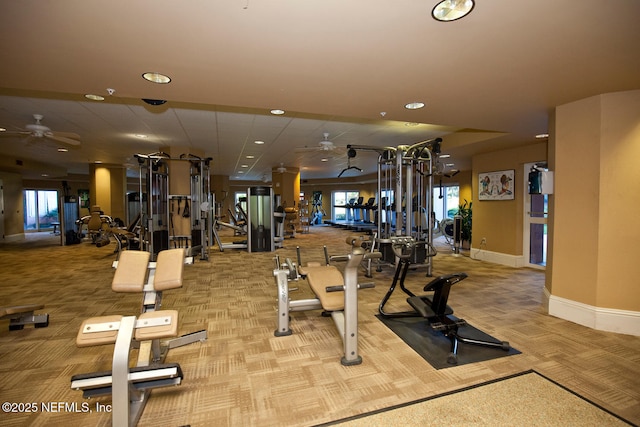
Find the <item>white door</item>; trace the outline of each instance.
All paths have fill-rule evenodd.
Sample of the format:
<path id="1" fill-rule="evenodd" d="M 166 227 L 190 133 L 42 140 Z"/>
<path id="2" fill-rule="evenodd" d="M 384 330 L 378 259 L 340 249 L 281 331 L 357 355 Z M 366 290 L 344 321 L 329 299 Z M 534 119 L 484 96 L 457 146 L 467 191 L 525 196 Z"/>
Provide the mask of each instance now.
<path id="1" fill-rule="evenodd" d="M 528 179 L 529 173 L 533 165 L 544 163 L 542 161 L 535 163 L 529 163 L 524 165 L 524 198 L 523 251 L 525 266 L 542 269 L 546 269 L 547 245 L 547 229 L 548 207 L 548 195 L 544 194 L 529 194 Z"/>

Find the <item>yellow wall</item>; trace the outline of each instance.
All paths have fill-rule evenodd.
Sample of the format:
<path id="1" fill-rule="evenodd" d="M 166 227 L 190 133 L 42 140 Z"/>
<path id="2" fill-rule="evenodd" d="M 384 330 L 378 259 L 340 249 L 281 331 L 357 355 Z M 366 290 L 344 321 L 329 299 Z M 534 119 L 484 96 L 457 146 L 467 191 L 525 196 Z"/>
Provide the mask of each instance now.
<path id="1" fill-rule="evenodd" d="M 635 311 L 640 311 L 640 289 L 637 284 L 640 276 L 640 266 L 636 251 L 637 243 L 640 239 L 640 224 L 637 220 L 637 213 L 640 208 L 640 169 L 637 165 L 640 154 L 640 90 L 602 95 L 557 107 L 555 117 L 555 138 L 550 146 L 554 151 L 553 161 L 550 165 L 555 171 L 555 193 L 553 197 L 553 219 L 550 225 L 550 237 L 553 247 L 553 257 L 547 273 L 548 286 L 552 295 L 593 306 Z"/>
<path id="2" fill-rule="evenodd" d="M 486 238 L 487 243 L 483 248 L 489 251 L 513 255 L 523 255 L 523 207 L 524 197 L 528 196 L 524 191 L 524 181 L 528 179 L 524 174 L 524 165 L 527 163 L 547 160 L 547 142 L 541 142 L 536 144 L 516 147 L 512 149 L 476 155 L 472 159 L 473 216 L 472 225 L 472 247 L 479 247 L 482 238 Z M 478 174 L 502 170 L 515 170 L 514 187 L 514 200 L 488 201 L 479 201 L 477 196 L 478 188 Z"/>
<path id="3" fill-rule="evenodd" d="M 126 199 L 126 169 L 120 165 L 90 164 L 90 175 L 89 179 L 90 205 L 98 205 L 105 214 L 115 218 L 126 219 L 125 201 Z"/>

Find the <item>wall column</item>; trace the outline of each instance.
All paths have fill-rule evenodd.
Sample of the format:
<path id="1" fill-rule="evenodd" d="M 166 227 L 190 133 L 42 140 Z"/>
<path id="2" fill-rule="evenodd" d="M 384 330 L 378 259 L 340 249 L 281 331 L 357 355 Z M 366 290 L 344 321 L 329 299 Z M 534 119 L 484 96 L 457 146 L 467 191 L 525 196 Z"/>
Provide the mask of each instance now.
<path id="1" fill-rule="evenodd" d="M 121 165 L 103 164 L 94 164 L 90 164 L 89 181 L 90 187 L 89 192 L 90 196 L 90 205 L 98 205 L 105 214 L 115 218 L 119 218 L 126 222 L 126 212 L 125 208 L 126 198 L 126 171 L 125 167 Z"/>
<path id="2" fill-rule="evenodd" d="M 550 157 L 549 168 L 555 172 L 554 193 L 550 198 L 549 238 L 552 255 L 547 270 L 547 290 L 549 294 L 549 314 L 600 330 L 640 335 L 640 289 L 637 285 L 640 269 L 637 257 L 637 245 L 640 240 L 640 223 L 636 219 L 640 204 L 640 168 L 637 163 L 640 156 L 640 90 L 600 95 L 557 107 L 555 114 L 555 133 L 549 140 Z"/>
<path id="3" fill-rule="evenodd" d="M 278 171 L 278 168 L 272 168 L 272 183 L 274 195 L 280 195 L 282 205 L 286 207 L 298 207 L 300 196 L 300 173 L 298 168 L 286 167 L 287 170 L 283 172 Z"/>

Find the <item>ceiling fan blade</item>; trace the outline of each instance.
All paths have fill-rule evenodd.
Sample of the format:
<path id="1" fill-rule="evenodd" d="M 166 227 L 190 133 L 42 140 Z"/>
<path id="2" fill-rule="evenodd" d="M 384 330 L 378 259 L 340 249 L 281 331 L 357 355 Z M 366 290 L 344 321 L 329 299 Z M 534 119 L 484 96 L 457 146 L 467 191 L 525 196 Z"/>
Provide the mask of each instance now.
<path id="1" fill-rule="evenodd" d="M 0 137 L 22 137 L 27 136 L 31 134 L 31 132 L 25 131 L 12 131 L 8 132 L 0 132 Z"/>
<path id="2" fill-rule="evenodd" d="M 72 132 L 63 132 L 55 131 L 50 133 L 55 136 L 62 137 L 72 139 L 76 139 L 74 140 L 80 141 L 81 139 L 80 135 L 77 134 Z"/>
<path id="3" fill-rule="evenodd" d="M 57 133 L 47 133 L 45 136 L 50 139 L 59 142 L 69 145 L 76 146 L 80 146 L 80 137 L 76 134 L 55 132 Z M 68 136 L 68 135 L 77 137 L 77 139 Z"/>

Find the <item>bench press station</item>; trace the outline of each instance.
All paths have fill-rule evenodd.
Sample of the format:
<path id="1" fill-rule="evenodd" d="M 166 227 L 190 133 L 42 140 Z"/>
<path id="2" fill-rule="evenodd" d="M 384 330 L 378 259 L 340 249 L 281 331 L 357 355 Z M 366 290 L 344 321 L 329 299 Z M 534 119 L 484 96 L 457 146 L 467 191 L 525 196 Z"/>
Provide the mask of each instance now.
<path id="1" fill-rule="evenodd" d="M 357 293 L 358 289 L 375 287 L 373 283 L 358 284 L 358 268 L 364 259 L 380 258 L 381 254 L 377 252 L 366 252 L 363 248 L 355 246 L 356 239 L 347 238 L 347 243 L 352 245 L 352 251 L 349 255 L 328 257 L 325 246 L 325 257 L 328 264 L 312 263 L 302 268 L 298 258 L 298 271 L 294 271 L 295 267 L 288 259 L 285 266 L 278 265 L 274 272 L 278 289 L 278 313 L 277 328 L 273 334 L 278 337 L 291 335 L 292 331 L 289 326 L 289 311 L 302 311 L 322 309 L 332 317 L 343 341 L 344 353 L 340 363 L 345 366 L 356 365 L 362 363 L 362 358 L 358 354 L 358 306 Z M 298 273 L 307 280 L 316 297 L 312 299 L 290 300 L 288 280 L 297 278 Z M 329 261 L 346 261 L 344 276 L 334 265 L 329 265 Z"/>
<path id="2" fill-rule="evenodd" d="M 35 328 L 41 328 L 49 326 L 49 314 L 34 314 L 35 311 L 43 309 L 45 305 L 39 304 L 30 304 L 28 305 L 12 306 L 0 307 L 0 319 L 8 318 L 10 320 L 9 327 L 10 331 L 23 329 L 25 325 L 33 324 Z"/>
<path id="3" fill-rule="evenodd" d="M 142 251 L 124 251 L 118 261 L 111 288 L 116 292 L 141 292 L 143 296 L 141 314 L 137 316 L 105 316 L 90 318 L 83 322 L 76 340 L 78 347 L 109 344 L 115 344 L 111 371 L 77 375 L 71 378 L 71 388 L 83 391 L 84 398 L 112 395 L 112 421 L 114 426 L 136 425 L 153 388 L 180 384 L 183 377 L 179 364 L 163 364 L 169 349 L 205 340 L 207 335 L 205 330 L 177 337 L 178 325 L 178 312 L 174 310 L 160 310 L 163 290 L 181 288 L 185 257 L 185 248 L 160 251 L 156 262 L 149 263 L 150 253 Z M 139 348 L 136 366 L 129 369 L 129 357 L 132 348 Z M 166 338 L 173 338 L 162 342 Z"/>

